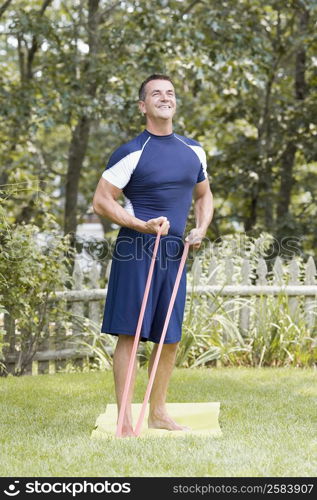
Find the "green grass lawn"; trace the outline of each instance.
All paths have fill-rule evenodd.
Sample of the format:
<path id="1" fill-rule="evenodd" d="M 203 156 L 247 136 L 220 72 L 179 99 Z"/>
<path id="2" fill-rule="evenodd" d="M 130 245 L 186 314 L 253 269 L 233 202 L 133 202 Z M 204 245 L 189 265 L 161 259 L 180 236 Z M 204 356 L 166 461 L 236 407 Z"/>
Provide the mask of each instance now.
<path id="1" fill-rule="evenodd" d="M 0 441 L 1 445 L 0 464 L 1 476 L 73 476 L 77 477 L 148 476 L 202 476 L 231 477 L 262 476 L 266 477 L 301 476 L 311 477 L 316 475 L 317 467 L 316 399 L 317 393 L 316 370 L 286 369 L 218 368 L 214 369 L 176 369 L 170 385 L 168 402 L 220 401 L 220 424 L 224 436 L 216 438 L 207 438 L 188 436 L 183 438 L 113 439 L 94 441 L 89 438 L 97 416 L 105 411 L 106 403 L 114 403 L 114 388 L 111 372 L 99 372 L 0 378 L 1 424 Z M 141 369 L 138 376 L 135 402 L 141 402 L 146 386 L 146 371 Z"/>

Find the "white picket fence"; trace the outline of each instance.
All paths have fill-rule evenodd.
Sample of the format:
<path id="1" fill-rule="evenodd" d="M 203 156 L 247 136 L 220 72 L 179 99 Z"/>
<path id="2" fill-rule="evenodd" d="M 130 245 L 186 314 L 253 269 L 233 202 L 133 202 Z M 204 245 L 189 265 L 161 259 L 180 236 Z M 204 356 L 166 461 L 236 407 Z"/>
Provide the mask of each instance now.
<path id="1" fill-rule="evenodd" d="M 317 299 L 316 267 L 313 258 L 309 257 L 304 269 L 300 269 L 296 259 L 289 262 L 286 273 L 280 257 L 276 258 L 272 272 L 268 274 L 267 264 L 263 258 L 258 259 L 255 270 L 249 260 L 244 259 L 239 269 L 231 258 L 217 259 L 213 257 L 209 260 L 209 268 L 205 270 L 197 256 L 188 275 L 187 292 L 200 294 L 209 293 L 211 297 L 216 295 L 225 298 L 239 297 L 246 298 L 257 297 L 261 298 L 260 310 L 265 311 L 265 301 L 268 296 L 277 296 L 283 294 L 288 298 L 289 312 L 295 318 L 299 306 L 303 308 L 306 326 L 311 331 L 316 325 Z M 68 359 L 76 359 L 80 367 L 87 356 L 93 357 L 88 349 L 79 349 L 74 346 L 74 337 L 80 335 L 81 323 L 76 320 L 85 317 L 93 324 L 100 327 L 107 288 L 99 289 L 99 273 L 97 265 L 93 264 L 85 279 L 80 266 L 76 263 L 74 269 L 74 289 L 57 292 L 56 297 L 49 299 L 53 302 L 66 301 L 71 310 L 73 320 L 66 333 L 68 339 L 62 346 L 55 343 L 56 327 L 49 330 L 49 336 L 42 345 L 41 349 L 35 355 L 26 373 L 35 375 L 41 373 L 55 373 L 59 368 L 63 368 Z M 15 351 L 15 340 L 19 332 L 15 332 L 15 325 L 8 318 L 4 325 L 10 326 L 10 331 L 6 332 L 10 342 L 10 349 L 6 356 L 6 363 L 9 371 L 13 371 L 19 363 L 20 353 Z M 228 307 L 228 313 L 237 323 L 241 332 L 247 332 L 250 324 L 250 307 L 246 304 L 239 307 L 238 316 L 235 311 Z M 109 277 L 110 267 L 110 262 L 106 272 Z M 211 299 L 209 307 L 214 307 Z"/>

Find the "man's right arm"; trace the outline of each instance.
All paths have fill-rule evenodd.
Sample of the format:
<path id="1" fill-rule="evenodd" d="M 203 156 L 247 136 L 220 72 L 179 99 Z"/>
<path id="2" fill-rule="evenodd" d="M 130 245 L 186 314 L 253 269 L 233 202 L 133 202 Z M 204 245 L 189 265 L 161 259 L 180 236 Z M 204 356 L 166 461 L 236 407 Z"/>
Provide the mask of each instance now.
<path id="1" fill-rule="evenodd" d="M 122 190 L 118 188 L 103 178 L 101 178 L 96 189 L 93 200 L 93 208 L 95 213 L 103 217 L 108 219 L 122 227 L 127 227 L 143 233 L 156 234 L 160 226 L 163 224 L 162 235 L 168 234 L 169 224 L 166 217 L 160 217 L 146 221 L 137 218 L 125 210 L 117 201 L 117 200 L 122 193 Z"/>

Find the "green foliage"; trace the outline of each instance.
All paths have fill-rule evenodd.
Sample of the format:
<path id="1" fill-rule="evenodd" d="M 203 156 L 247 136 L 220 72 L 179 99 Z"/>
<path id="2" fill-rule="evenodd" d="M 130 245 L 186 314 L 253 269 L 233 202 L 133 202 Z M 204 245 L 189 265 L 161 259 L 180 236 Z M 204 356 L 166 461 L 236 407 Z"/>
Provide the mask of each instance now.
<path id="1" fill-rule="evenodd" d="M 252 297 L 248 298 L 234 297 L 229 299 L 219 293 L 213 295 L 207 292 L 196 292 L 197 285 L 204 286 L 210 279 L 210 259 L 216 259 L 217 282 L 225 284 L 225 274 L 224 269 L 226 258 L 230 256 L 233 267 L 232 275 L 233 283 L 239 284 L 241 277 L 241 268 L 244 257 L 248 259 L 251 265 L 251 281 L 255 279 L 258 259 L 269 255 L 272 238 L 267 234 L 262 234 L 260 238 L 244 237 L 229 235 L 218 242 L 205 247 L 194 262 L 192 270 L 187 277 L 192 290 L 186 304 L 183 328 L 183 335 L 178 354 L 177 365 L 186 367 L 212 364 L 219 360 L 224 366 L 294 366 L 298 367 L 313 366 L 317 363 L 317 323 L 316 319 L 310 327 L 307 322 L 307 310 L 303 297 L 299 297 L 296 312 L 291 308 L 289 299 L 286 295 Z M 247 307 L 250 315 L 250 324 L 247 332 L 242 330 L 239 323 L 240 310 Z M 317 310 L 316 303 L 309 305 L 309 314 L 316 318 Z M 284 283 L 287 283 L 288 275 L 287 262 L 284 262 Z M 302 271 L 304 267 L 303 259 L 297 258 L 299 266 Z M 272 272 L 269 272 L 268 279 L 272 280 Z"/>
<path id="2" fill-rule="evenodd" d="M 1 183 L 38 181 L 42 190 L 47 194 L 47 205 L 62 226 L 65 178 L 70 156 L 70 142 L 76 126 L 83 115 L 91 121 L 89 141 L 81 173 L 77 213 L 79 222 L 89 209 L 93 192 L 111 152 L 141 130 L 144 125 L 137 109 L 137 90 L 142 79 L 152 72 L 169 72 L 175 82 L 178 98 L 178 111 L 175 121 L 175 130 L 199 140 L 207 152 L 210 179 L 217 207 L 210 233 L 213 237 L 239 230 L 257 236 L 265 230 L 280 238 L 296 235 L 299 248 L 315 252 L 317 179 L 316 162 L 316 64 L 315 57 L 317 42 L 314 24 L 317 4 L 310 0 L 303 2 L 252 1 L 198 2 L 170 0 L 157 2 L 155 7 L 144 1 L 108 4 L 100 1 L 96 17 L 98 22 L 93 43 L 89 26 L 89 3 L 66 0 L 57 6 L 48 1 L 43 12 L 39 1 L 27 2 L 12 2 L 4 12 L 2 18 L 6 26 L 0 59 L 2 69 L 0 91 L 2 120 L 0 126 L 2 140 L 0 150 L 5 168 Z M 30 209 L 30 197 L 20 195 L 12 205 L 10 215 L 25 220 L 23 209 Z M 296 150 L 288 169 L 285 164 L 289 144 L 294 144 Z M 280 203 L 289 190 L 289 202 L 281 216 Z M 302 53 L 304 62 L 301 70 L 299 60 Z M 188 225 L 194 225 L 193 212 Z M 33 215 L 41 209 L 36 205 Z"/>
<path id="3" fill-rule="evenodd" d="M 314 366 L 317 362 L 317 356 L 316 327 L 312 332 L 308 330 L 303 310 L 295 321 L 290 314 L 287 298 L 283 296 L 246 300 L 236 298 L 225 300 L 219 296 L 204 293 L 200 295 L 193 294 L 190 300 L 195 303 L 190 305 L 186 312 L 183 327 L 183 335 L 177 360 L 177 366 L 188 367 L 194 367 L 213 364 L 218 361 L 225 366 L 250 366 L 254 367 L 263 366 L 286 366 L 303 367 Z M 246 334 L 239 330 L 236 321 L 231 318 L 230 312 L 238 313 L 242 306 L 247 305 L 254 320 L 258 316 L 259 306 L 256 300 L 265 301 L 265 318 L 259 326 L 255 320 L 253 326 Z M 216 307 L 215 311 L 211 311 L 211 306 Z M 228 311 L 224 306 L 229 307 Z"/>
<path id="4" fill-rule="evenodd" d="M 62 290 L 70 280 L 68 273 L 68 265 L 69 245 L 66 237 L 61 237 L 58 227 L 52 216 L 47 213 L 43 226 L 44 232 L 40 233 L 39 228 L 33 224 L 13 224 L 7 216 L 5 202 L 0 208 L 0 288 L 1 304 L 7 311 L 11 319 L 16 320 L 17 335 L 15 341 L 16 348 L 20 353 L 17 373 L 23 373 L 25 367 L 48 334 L 49 323 L 63 318 L 65 304 L 61 304 L 60 308 L 49 304 L 49 298 L 54 297 L 55 290 Z M 42 241 L 44 237 L 48 237 L 47 241 Z"/>
<path id="5" fill-rule="evenodd" d="M 93 357 L 93 363 L 89 363 L 89 370 L 93 371 L 98 370 L 106 370 L 111 368 L 113 364 L 113 354 L 116 343 L 116 338 L 110 335 L 104 333 L 100 333 L 100 325 L 95 323 L 87 318 L 82 318 L 76 317 L 77 321 L 81 331 L 79 335 L 73 334 L 72 340 L 78 349 L 82 350 L 85 349 L 89 358 Z"/>

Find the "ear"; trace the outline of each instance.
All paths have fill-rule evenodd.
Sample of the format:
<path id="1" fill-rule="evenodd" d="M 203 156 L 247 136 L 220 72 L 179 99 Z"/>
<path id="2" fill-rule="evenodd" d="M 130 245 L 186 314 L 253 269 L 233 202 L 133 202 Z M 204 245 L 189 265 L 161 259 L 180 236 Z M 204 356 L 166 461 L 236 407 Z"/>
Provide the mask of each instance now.
<path id="1" fill-rule="evenodd" d="M 139 100 L 141 101 L 138 102 L 138 106 L 141 113 L 144 114 L 146 113 L 145 105 L 144 101 Z"/>

